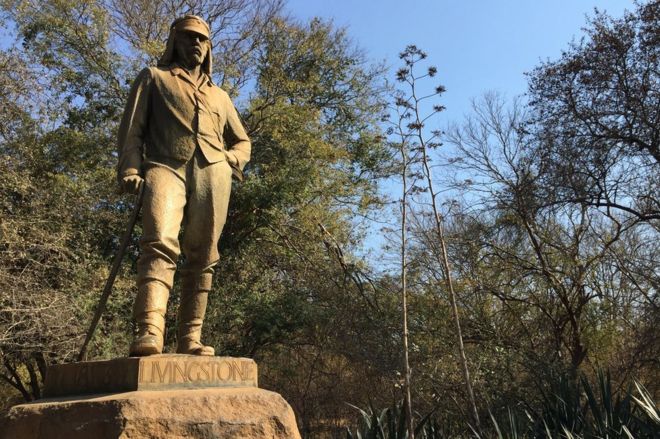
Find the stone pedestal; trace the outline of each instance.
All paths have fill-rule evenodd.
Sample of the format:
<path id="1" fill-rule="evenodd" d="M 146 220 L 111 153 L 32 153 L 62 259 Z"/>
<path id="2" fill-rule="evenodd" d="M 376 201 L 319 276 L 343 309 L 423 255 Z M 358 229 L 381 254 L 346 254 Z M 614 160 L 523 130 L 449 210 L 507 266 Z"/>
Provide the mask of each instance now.
<path id="1" fill-rule="evenodd" d="M 46 399 L 13 407 L 0 425 L 0 439 L 43 439 L 169 438 L 300 439 L 292 409 L 280 395 L 257 388 L 257 366 L 252 360 L 226 357 L 198 357 L 182 355 L 160 355 L 140 358 L 126 358 L 107 361 L 60 365 L 49 369 L 45 386 Z"/>
<path id="2" fill-rule="evenodd" d="M 57 365 L 49 367 L 45 380 L 44 393 L 46 397 L 146 390 L 159 390 L 216 387 L 257 387 L 257 365 L 253 360 L 245 358 L 221 357 L 205 357 L 176 354 L 166 354 L 143 357 L 120 358 L 104 361 L 96 361 Z"/>

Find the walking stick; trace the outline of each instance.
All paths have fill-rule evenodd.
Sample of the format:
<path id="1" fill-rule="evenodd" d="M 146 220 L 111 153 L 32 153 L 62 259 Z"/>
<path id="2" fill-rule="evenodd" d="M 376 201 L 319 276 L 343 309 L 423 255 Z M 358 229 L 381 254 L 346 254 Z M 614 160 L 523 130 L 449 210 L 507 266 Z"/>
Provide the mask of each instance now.
<path id="1" fill-rule="evenodd" d="M 91 340 L 102 315 L 104 311 L 114 283 L 115 279 L 120 267 L 124 254 L 129 242 L 136 222 L 141 208 L 144 190 L 144 181 L 139 188 L 134 209 L 125 231 L 119 248 L 115 256 L 111 270 L 98 303 L 96 310 L 82 346 L 77 358 L 78 362 L 83 361 L 87 350 L 88 345 Z"/>

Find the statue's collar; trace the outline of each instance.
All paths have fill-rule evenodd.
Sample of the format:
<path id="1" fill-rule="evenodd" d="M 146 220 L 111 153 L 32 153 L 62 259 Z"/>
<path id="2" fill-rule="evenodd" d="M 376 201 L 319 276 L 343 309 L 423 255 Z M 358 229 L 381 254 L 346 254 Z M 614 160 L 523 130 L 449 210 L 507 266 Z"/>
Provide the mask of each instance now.
<path id="1" fill-rule="evenodd" d="M 194 82 L 187 70 L 182 67 L 176 63 L 169 66 L 170 71 L 173 76 L 179 76 L 191 83 L 194 84 Z M 202 72 L 205 77 L 205 81 L 202 83 L 211 86 L 213 83 L 211 79 L 206 73 Z"/>

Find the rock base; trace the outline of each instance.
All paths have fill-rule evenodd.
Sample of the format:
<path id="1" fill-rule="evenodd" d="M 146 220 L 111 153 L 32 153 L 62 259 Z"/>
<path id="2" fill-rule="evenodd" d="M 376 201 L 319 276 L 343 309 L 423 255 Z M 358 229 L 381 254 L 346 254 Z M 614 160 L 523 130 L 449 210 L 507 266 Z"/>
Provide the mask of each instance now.
<path id="1" fill-rule="evenodd" d="M 300 439 L 292 409 L 279 394 L 252 387 L 238 388 L 216 388 L 172 390 L 138 391 L 105 395 L 96 395 L 46 399 L 13 407 L 0 425 L 0 439 L 77 439 L 87 438 L 100 439 L 119 438 L 126 439 L 159 438 L 286 439 Z"/>

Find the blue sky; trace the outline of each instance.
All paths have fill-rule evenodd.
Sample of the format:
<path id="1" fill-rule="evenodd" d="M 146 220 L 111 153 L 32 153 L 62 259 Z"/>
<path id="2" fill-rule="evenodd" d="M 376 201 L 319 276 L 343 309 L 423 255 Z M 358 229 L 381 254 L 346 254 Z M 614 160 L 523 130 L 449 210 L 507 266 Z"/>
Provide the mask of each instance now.
<path id="1" fill-rule="evenodd" d="M 556 59 L 573 38 L 579 38 L 587 14 L 591 14 L 596 7 L 616 17 L 621 16 L 624 10 L 635 8 L 632 0 L 410 0 L 288 0 L 286 9 L 293 16 L 305 21 L 316 16 L 333 20 L 337 26 L 346 27 L 355 43 L 366 51 L 367 56 L 375 62 L 384 60 L 393 70 L 400 65 L 397 55 L 407 44 L 415 44 L 429 54 L 430 62 L 438 67 L 437 80 L 448 89 L 441 102 L 448 108 L 443 115 L 444 122 L 459 121 L 469 108 L 470 100 L 489 90 L 503 92 L 509 97 L 525 92 L 526 86 L 524 74 L 545 59 Z M 6 48 L 13 40 L 15 30 L 0 28 L 0 48 Z"/>
<path id="2" fill-rule="evenodd" d="M 542 60 L 558 58 L 572 39 L 580 39 L 587 15 L 593 14 L 595 7 L 619 18 L 625 9 L 634 9 L 634 0 L 410 0 L 288 0 L 286 9 L 294 17 L 305 20 L 315 17 L 330 19 L 338 26 L 345 27 L 353 40 L 373 62 L 385 61 L 392 71 L 389 79 L 394 79 L 394 71 L 401 65 L 397 54 L 409 44 L 415 44 L 428 53 L 430 62 L 438 68 L 437 81 L 448 89 L 440 101 L 448 109 L 441 114 L 434 128 L 442 128 L 453 122 L 459 122 L 469 110 L 471 100 L 490 90 L 500 91 L 510 98 L 526 91 L 525 72 L 531 71 Z M 12 29 L 0 29 L 0 48 L 5 47 L 14 39 Z M 372 235 L 367 246 L 376 249 L 383 241 Z M 385 186 L 385 190 L 395 190 L 394 186 Z M 371 232 L 377 236 L 377 226 Z"/>
<path id="3" fill-rule="evenodd" d="M 541 60 L 558 58 L 573 38 L 579 38 L 588 14 L 592 14 L 595 7 L 619 18 L 625 9 L 634 10 L 633 0 L 411 0 L 289 0 L 287 10 L 295 17 L 306 19 L 316 16 L 333 20 L 336 25 L 347 27 L 349 34 L 373 61 L 385 60 L 393 69 L 399 66 L 398 54 L 407 44 L 415 44 L 428 53 L 430 62 L 438 67 L 438 81 L 448 89 L 441 102 L 448 108 L 443 116 L 444 122 L 459 121 L 469 108 L 470 100 L 489 90 L 501 91 L 510 97 L 526 92 L 526 82 L 524 73 L 533 69 Z"/>
<path id="4" fill-rule="evenodd" d="M 401 65 L 398 55 L 408 44 L 414 44 L 429 54 L 429 61 L 438 68 L 437 82 L 428 86 L 443 84 L 447 90 L 439 102 L 447 108 L 430 127 L 443 129 L 450 124 L 459 123 L 470 110 L 471 100 L 488 91 L 497 91 L 509 98 L 525 93 L 527 85 L 524 73 L 530 71 L 543 60 L 557 59 L 572 40 L 580 38 L 588 15 L 593 15 L 595 7 L 615 17 L 621 17 L 625 9 L 634 10 L 634 2 L 630 0 L 466 0 L 459 1 L 441 0 L 415 0 L 406 2 L 402 0 L 289 0 L 287 8 L 291 15 L 302 20 L 318 17 L 332 20 L 338 26 L 345 27 L 356 44 L 363 49 L 372 61 L 385 61 L 391 68 L 390 79 L 394 80 L 394 73 Z M 374 223 L 369 226 L 363 255 L 372 260 L 383 254 L 379 249 L 386 243 L 379 224 Z M 382 190 L 397 200 L 399 190 L 396 182 L 392 181 L 383 185 Z M 378 259 L 380 267 L 386 269 L 382 259 Z"/>

